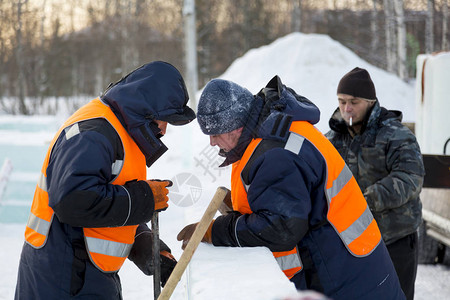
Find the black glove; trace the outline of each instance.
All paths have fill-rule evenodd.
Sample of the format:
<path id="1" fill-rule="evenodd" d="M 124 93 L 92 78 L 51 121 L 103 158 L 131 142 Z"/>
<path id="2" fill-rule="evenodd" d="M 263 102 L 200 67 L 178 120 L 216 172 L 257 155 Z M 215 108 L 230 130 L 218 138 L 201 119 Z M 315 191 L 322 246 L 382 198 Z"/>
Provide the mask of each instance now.
<path id="1" fill-rule="evenodd" d="M 145 225 L 140 224 L 135 237 L 135 241 L 128 257 L 144 274 L 149 275 L 153 275 L 154 273 L 153 252 L 152 245 L 152 235 L 150 229 Z M 160 241 L 160 254 L 161 276 L 161 282 L 163 286 L 169 277 L 173 269 L 177 262 L 175 258 L 170 254 L 171 250 L 161 239 Z"/>
<path id="2" fill-rule="evenodd" d="M 164 287 L 166 283 L 177 263 L 176 259 L 172 256 L 170 252 L 165 251 L 161 251 L 160 253 L 161 263 L 160 261 L 161 273 L 161 283 L 162 287 Z"/>
<path id="3" fill-rule="evenodd" d="M 186 226 L 179 232 L 177 236 L 177 240 L 182 241 L 182 249 L 184 250 L 192 237 L 193 233 L 194 233 L 196 228 L 199 223 L 194 223 Z M 202 242 L 212 244 L 212 230 L 213 224 L 215 220 L 212 220 L 212 221 L 205 233 L 201 241 Z"/>

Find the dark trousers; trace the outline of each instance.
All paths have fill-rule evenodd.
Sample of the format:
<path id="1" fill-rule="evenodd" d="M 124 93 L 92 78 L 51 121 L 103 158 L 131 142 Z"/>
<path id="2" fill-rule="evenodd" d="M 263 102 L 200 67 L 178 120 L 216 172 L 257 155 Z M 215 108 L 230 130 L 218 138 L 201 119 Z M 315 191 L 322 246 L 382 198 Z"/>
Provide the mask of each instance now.
<path id="1" fill-rule="evenodd" d="M 387 246 L 390 256 L 396 270 L 400 283 L 402 289 L 405 295 L 407 300 L 413 300 L 414 296 L 414 288 L 417 271 L 418 259 L 418 236 L 417 231 L 400 239 L 388 245 Z"/>

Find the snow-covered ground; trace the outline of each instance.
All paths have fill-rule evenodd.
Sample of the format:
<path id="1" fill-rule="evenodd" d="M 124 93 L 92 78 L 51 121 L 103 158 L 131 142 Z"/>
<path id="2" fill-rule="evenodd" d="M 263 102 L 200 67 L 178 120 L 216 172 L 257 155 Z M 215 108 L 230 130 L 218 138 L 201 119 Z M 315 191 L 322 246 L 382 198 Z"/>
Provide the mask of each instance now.
<path id="1" fill-rule="evenodd" d="M 335 93 L 337 84 L 342 75 L 357 66 L 367 68 L 372 75 L 381 104 L 388 108 L 402 110 L 407 121 L 414 121 L 414 88 L 396 77 L 366 63 L 340 44 L 323 35 L 306 35 L 297 33 L 284 37 L 267 46 L 252 50 L 232 64 L 222 77 L 235 81 L 256 93 L 275 75 L 279 75 L 283 82 L 316 103 L 323 113 L 318 128 L 323 132 L 328 130 L 328 119 L 337 105 Z M 0 166 L 7 157 L 12 162 L 13 171 L 0 204 L 0 299 L 13 299 L 19 258 L 23 240 L 23 234 L 35 186 L 44 156 L 51 138 L 66 116 L 39 116 L 31 117 L 0 115 Z M 179 258 L 182 254 L 181 245 L 176 239 L 176 235 L 185 225 L 199 220 L 218 186 L 229 186 L 230 168 L 221 169 L 217 168 L 222 159 L 217 156 L 217 149 L 210 148 L 208 137 L 204 136 L 195 122 L 182 127 L 169 127 L 163 141 L 170 150 L 148 170 L 148 178 L 171 178 L 175 183 L 171 189 L 169 209 L 160 214 L 160 224 L 161 238 L 170 246 L 175 257 Z M 267 249 L 263 248 L 218 248 L 202 244 L 196 252 L 186 272 L 174 293 L 172 299 L 248 299 L 252 300 L 273 299 L 283 299 L 297 294 L 294 287 L 281 272 Z M 441 265 L 433 266 L 420 265 L 416 285 L 416 300 L 445 299 L 450 298 L 450 268 Z M 122 281 L 124 299 L 152 299 L 153 278 L 145 276 L 128 260 L 119 273 Z"/>
<path id="2" fill-rule="evenodd" d="M 214 299 L 278 300 L 285 299 L 289 295 L 296 295 L 295 289 L 286 279 L 274 262 L 270 253 L 262 248 L 255 249 L 241 248 L 217 248 L 207 245 L 201 244 L 197 250 L 186 272 L 189 278 L 183 276 L 171 299 L 209 300 Z M 13 299 L 16 281 L 18 262 L 23 241 L 24 224 L 1 224 L 0 229 L 0 287 L 0 299 L 9 300 Z M 441 265 L 419 265 L 416 283 L 416 300 L 422 300 L 449 299 L 450 293 L 450 267 Z M 153 299 L 153 278 L 146 276 L 132 263 L 127 261 L 119 273 L 122 281 L 123 295 L 125 300 Z M 174 242 L 169 236 L 177 233 L 180 227 L 170 225 L 174 219 L 168 216 L 164 218 L 161 213 L 163 231 L 162 236 L 168 238 L 175 256 L 179 258 L 182 251 L 179 247 L 179 242 Z"/>

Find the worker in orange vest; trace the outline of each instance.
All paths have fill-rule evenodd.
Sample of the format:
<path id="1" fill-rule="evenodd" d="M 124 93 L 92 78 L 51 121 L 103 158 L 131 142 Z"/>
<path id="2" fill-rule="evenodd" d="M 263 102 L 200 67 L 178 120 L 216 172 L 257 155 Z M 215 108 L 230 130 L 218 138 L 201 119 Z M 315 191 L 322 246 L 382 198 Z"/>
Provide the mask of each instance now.
<path id="1" fill-rule="evenodd" d="M 95 99 L 82 107 L 66 120 L 53 139 L 47 152 L 35 192 L 30 214 L 25 231 L 25 240 L 20 261 L 15 299 L 109 299 L 122 299 L 120 281 L 118 272 L 127 257 L 147 275 L 154 274 L 151 231 L 146 224 L 156 212 L 168 209 L 168 187 L 172 183 L 167 180 L 147 180 L 147 170 L 168 148 L 160 141 L 166 130 L 167 124 L 182 125 L 195 119 L 195 113 L 187 106 L 188 96 L 182 76 L 175 67 L 165 62 L 157 61 L 142 66 L 109 87 L 100 98 Z M 162 285 L 167 280 L 176 263 L 167 245 L 160 240 L 161 276 Z"/>
<path id="2" fill-rule="evenodd" d="M 351 172 L 335 148 L 313 125 L 319 121 L 320 112 L 313 103 L 282 84 L 280 77 L 276 76 L 255 97 L 246 89 L 233 82 L 219 79 L 212 80 L 205 87 L 200 98 L 197 115 L 201 130 L 208 135 L 212 146 L 219 146 L 221 155 L 226 158 L 221 166 L 232 164 L 231 185 L 231 207 L 229 212 L 212 222 L 202 241 L 218 246 L 243 247 L 265 246 L 270 249 L 280 268 L 299 290 L 315 290 L 333 299 L 405 299 L 395 271 L 375 220 Z M 188 225 L 179 232 L 177 239 L 183 241 L 185 247 L 198 223 Z"/>

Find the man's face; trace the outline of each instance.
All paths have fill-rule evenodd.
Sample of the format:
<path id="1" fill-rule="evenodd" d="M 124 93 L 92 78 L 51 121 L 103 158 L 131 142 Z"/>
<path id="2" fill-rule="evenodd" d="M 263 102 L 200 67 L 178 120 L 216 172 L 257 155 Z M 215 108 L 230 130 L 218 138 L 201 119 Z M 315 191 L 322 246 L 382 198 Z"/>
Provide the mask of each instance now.
<path id="1" fill-rule="evenodd" d="M 339 107 L 341 115 L 347 124 L 351 123 L 350 122 L 350 118 L 352 118 L 352 124 L 358 124 L 363 121 L 367 111 L 374 105 L 375 101 L 369 101 L 349 95 L 345 94 L 338 94 Z"/>
<path id="2" fill-rule="evenodd" d="M 210 138 L 210 145 L 213 146 L 217 146 L 221 149 L 226 152 L 228 152 L 237 146 L 238 141 L 241 135 L 243 128 L 244 127 L 242 127 L 227 133 L 216 135 L 211 135 Z"/>
<path id="3" fill-rule="evenodd" d="M 159 120 L 154 120 L 154 121 L 158 126 L 158 127 L 161 131 L 161 135 L 165 135 L 168 122 Z"/>

